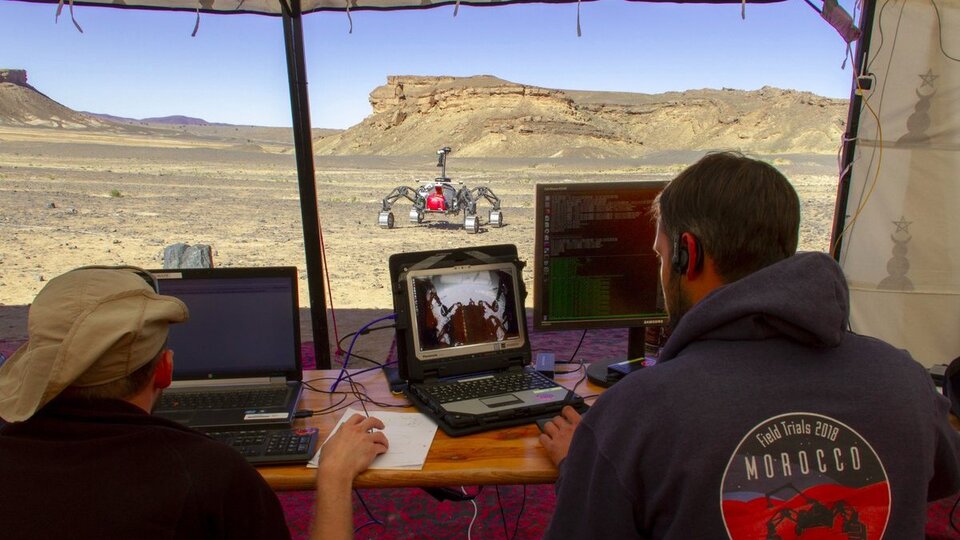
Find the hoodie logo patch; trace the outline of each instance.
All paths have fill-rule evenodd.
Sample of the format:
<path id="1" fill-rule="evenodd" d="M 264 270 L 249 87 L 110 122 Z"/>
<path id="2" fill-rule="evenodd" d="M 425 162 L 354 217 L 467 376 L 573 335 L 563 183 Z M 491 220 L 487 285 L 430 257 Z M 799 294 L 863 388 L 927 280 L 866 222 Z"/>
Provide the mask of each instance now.
<path id="1" fill-rule="evenodd" d="M 880 459 L 866 440 L 850 427 L 832 418 L 818 414 L 797 412 L 770 418 L 760 423 L 744 436 L 727 465 L 721 488 L 721 510 L 729 539 L 745 539 L 878 539 L 883 536 L 890 512 L 891 497 L 887 475 Z"/>

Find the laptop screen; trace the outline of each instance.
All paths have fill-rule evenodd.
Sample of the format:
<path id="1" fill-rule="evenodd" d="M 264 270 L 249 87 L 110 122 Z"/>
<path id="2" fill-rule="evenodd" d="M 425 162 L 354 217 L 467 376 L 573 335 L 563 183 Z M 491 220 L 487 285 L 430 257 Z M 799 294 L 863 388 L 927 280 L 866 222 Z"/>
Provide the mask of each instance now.
<path id="1" fill-rule="evenodd" d="M 174 352 L 174 380 L 210 380 L 254 376 L 283 376 L 300 379 L 300 349 L 298 301 L 296 286 L 296 269 L 292 267 L 269 268 L 242 268 L 163 270 L 155 272 L 159 293 L 179 298 L 188 306 L 190 317 L 186 323 L 171 325 L 167 344 Z"/>
<path id="2" fill-rule="evenodd" d="M 510 263 L 493 263 L 408 271 L 406 278 L 409 293 L 415 356 L 421 361 L 494 352 L 522 347 L 525 342 L 525 333 L 521 326 L 525 322 L 518 315 L 524 312 L 519 304 L 516 266 Z"/>

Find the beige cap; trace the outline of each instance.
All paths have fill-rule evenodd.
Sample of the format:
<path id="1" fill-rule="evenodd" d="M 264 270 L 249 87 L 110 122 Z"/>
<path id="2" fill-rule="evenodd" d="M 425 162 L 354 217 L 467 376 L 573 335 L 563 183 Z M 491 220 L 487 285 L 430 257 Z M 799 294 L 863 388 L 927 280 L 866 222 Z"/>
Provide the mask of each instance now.
<path id="1" fill-rule="evenodd" d="M 54 278 L 40 292 L 28 311 L 28 340 L 0 368 L 0 417 L 9 422 L 24 421 L 68 386 L 95 386 L 124 378 L 153 359 L 160 351 L 166 341 L 169 324 L 188 320 L 188 308 L 177 298 L 156 294 L 144 278 L 128 268 L 81 268 Z"/>

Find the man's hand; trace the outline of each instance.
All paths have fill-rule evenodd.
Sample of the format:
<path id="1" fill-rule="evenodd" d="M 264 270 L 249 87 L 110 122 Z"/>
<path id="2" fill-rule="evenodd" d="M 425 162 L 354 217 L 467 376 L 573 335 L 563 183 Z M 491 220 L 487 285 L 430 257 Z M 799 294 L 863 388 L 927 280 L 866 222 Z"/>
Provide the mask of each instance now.
<path id="1" fill-rule="evenodd" d="M 354 478 L 369 467 L 376 456 L 387 451 L 388 443 L 386 436 L 380 431 L 385 427 L 379 419 L 355 414 L 345 421 L 331 438 L 323 446 L 318 465 L 316 503 L 316 509 L 312 538 L 326 540 L 349 540 L 353 538 L 353 530 L 351 488 Z"/>
<path id="2" fill-rule="evenodd" d="M 374 417 L 365 417 L 359 414 L 355 414 L 345 421 L 338 430 L 323 446 L 318 467 L 323 475 L 333 475 L 339 477 L 347 476 L 351 484 L 354 477 L 368 468 L 376 456 L 387 451 L 388 443 L 386 436 L 381 431 L 384 427 L 383 422 Z"/>
<path id="3" fill-rule="evenodd" d="M 558 466 L 566 456 L 575 430 L 581 420 L 581 416 L 573 407 L 565 406 L 562 410 L 560 416 L 555 417 L 544 425 L 543 432 L 538 439 L 545 448 L 552 462 Z"/>

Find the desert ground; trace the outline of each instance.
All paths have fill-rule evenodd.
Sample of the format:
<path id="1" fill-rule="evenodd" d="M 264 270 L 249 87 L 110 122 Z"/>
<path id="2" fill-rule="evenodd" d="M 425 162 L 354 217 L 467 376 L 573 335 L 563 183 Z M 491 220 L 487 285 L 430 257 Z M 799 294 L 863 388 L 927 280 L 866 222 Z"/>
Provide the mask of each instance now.
<path id="1" fill-rule="evenodd" d="M 294 265 L 301 269 L 301 305 L 309 306 L 295 160 L 285 131 L 207 129 L 170 137 L 121 135 L 95 131 L 0 126 L 0 307 L 0 338 L 21 337 L 25 331 L 24 310 L 47 280 L 74 267 L 92 264 L 128 264 L 151 268 L 161 267 L 163 248 L 174 243 L 210 244 L 217 266 Z M 487 185 L 502 199 L 504 227 L 494 228 L 486 225 L 487 207 L 480 203 L 481 231 L 470 235 L 462 229 L 462 216 L 429 215 L 420 226 L 407 222 L 408 202 L 395 206 L 396 228 L 384 231 L 376 223 L 381 199 L 397 185 L 415 186 L 438 175 L 435 155 L 401 157 L 343 156 L 315 158 L 318 202 L 332 301 L 336 309 L 381 310 L 392 307 L 386 265 L 390 253 L 473 245 L 515 243 L 528 265 L 523 278 L 531 288 L 533 252 L 535 184 L 546 183 L 657 179 L 669 179 L 703 152 L 663 152 L 633 160 L 558 158 L 458 158 L 455 151 L 449 157 L 447 175 L 470 186 Z M 759 156 L 777 165 L 793 182 L 802 200 L 801 250 L 827 250 L 836 190 L 836 157 L 828 154 Z"/>

